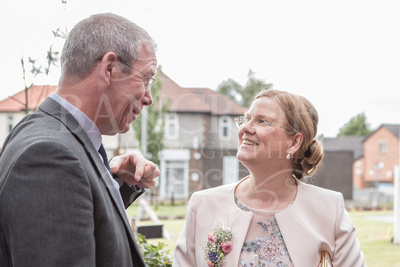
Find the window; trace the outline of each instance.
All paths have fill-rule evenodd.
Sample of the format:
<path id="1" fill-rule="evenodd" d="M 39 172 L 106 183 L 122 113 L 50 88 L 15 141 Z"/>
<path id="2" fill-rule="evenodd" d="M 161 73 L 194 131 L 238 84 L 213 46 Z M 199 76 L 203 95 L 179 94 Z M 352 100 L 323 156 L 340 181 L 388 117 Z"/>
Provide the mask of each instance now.
<path id="1" fill-rule="evenodd" d="M 379 150 L 380 154 L 387 154 L 387 142 L 385 141 L 380 141 L 379 144 Z"/>
<path id="2" fill-rule="evenodd" d="M 166 114 L 165 131 L 165 137 L 168 139 L 178 139 L 179 137 L 179 124 L 178 115 L 175 113 L 168 113 L 170 114 Z"/>
<path id="3" fill-rule="evenodd" d="M 183 161 L 166 161 L 166 165 L 165 186 L 165 196 L 167 199 L 172 198 L 183 199 L 185 196 L 185 183 L 184 179 L 185 175 L 185 162 Z"/>
<path id="4" fill-rule="evenodd" d="M 160 168 L 161 172 L 160 177 L 160 199 L 170 199 L 174 196 L 174 199 L 187 199 L 189 190 L 189 170 L 190 150 L 174 149 L 165 149 L 160 152 Z"/>
<path id="5" fill-rule="evenodd" d="M 226 116 L 223 116 L 219 118 L 219 136 L 221 140 L 229 140 L 231 137 L 231 131 L 232 121 L 230 117 Z"/>
<path id="6" fill-rule="evenodd" d="M 8 117 L 8 130 L 10 133 L 12 129 L 14 126 L 14 116 L 13 114 L 9 114 Z"/>
<path id="7" fill-rule="evenodd" d="M 239 170 L 239 162 L 236 157 L 237 156 L 225 156 L 223 159 L 223 184 L 227 184 L 235 182 L 239 180 L 238 174 Z"/>

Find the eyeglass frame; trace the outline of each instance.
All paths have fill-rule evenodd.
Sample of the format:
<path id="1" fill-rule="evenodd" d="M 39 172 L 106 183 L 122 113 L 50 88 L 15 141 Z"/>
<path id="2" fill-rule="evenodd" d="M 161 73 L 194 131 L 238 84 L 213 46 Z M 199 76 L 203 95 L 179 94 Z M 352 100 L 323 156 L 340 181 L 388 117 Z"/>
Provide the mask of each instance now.
<path id="1" fill-rule="evenodd" d="M 246 117 L 247 116 L 241 115 L 233 119 L 235 120 L 235 124 L 239 130 L 240 129 L 251 120 Z M 275 126 L 283 128 L 286 130 L 290 131 L 288 127 L 264 120 L 265 121 L 265 125 L 263 125 L 263 127 L 268 126 Z M 242 119 L 244 119 L 247 121 L 245 122 L 238 122 Z"/>
<path id="2" fill-rule="evenodd" d="M 132 65 L 127 62 L 117 55 L 117 60 L 131 68 L 137 71 L 141 74 L 147 78 L 146 84 L 144 84 L 145 90 L 148 91 L 150 90 L 152 85 L 155 81 L 155 78 L 153 77 L 151 77 L 138 69 Z M 100 57 L 96 60 L 102 60 L 102 57 Z M 148 81 L 149 80 L 151 81 Z"/>

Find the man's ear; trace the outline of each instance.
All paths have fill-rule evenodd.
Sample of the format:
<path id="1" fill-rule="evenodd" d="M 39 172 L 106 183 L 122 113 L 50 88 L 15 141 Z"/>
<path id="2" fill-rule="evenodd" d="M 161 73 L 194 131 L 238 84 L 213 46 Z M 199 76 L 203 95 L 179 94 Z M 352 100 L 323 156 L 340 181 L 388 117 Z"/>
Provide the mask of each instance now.
<path id="1" fill-rule="evenodd" d="M 300 147 L 302 143 L 304 138 L 302 133 L 299 132 L 297 133 L 291 137 L 291 143 L 289 145 L 288 149 L 287 153 L 288 152 L 293 155 L 294 154 L 295 154 Z"/>
<path id="2" fill-rule="evenodd" d="M 118 60 L 118 59 L 117 55 L 113 52 L 107 52 L 103 57 L 101 60 L 100 65 L 100 74 L 101 78 L 108 86 L 111 84 L 111 80 L 115 70 L 116 64 L 115 64 Z"/>

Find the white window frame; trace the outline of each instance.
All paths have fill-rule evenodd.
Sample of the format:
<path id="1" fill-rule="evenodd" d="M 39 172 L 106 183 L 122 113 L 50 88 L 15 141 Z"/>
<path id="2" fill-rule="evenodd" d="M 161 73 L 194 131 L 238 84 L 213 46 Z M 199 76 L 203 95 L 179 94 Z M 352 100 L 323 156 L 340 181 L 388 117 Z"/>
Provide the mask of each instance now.
<path id="1" fill-rule="evenodd" d="M 166 116 L 165 123 L 165 138 L 168 139 L 177 140 L 179 137 L 179 117 L 177 113 L 168 113 L 164 116 Z M 173 127 L 174 128 L 174 132 L 171 132 L 170 130 L 171 128 L 169 127 Z"/>
<path id="2" fill-rule="evenodd" d="M 166 182 L 166 178 L 168 174 L 166 170 L 170 168 L 169 164 L 171 164 L 179 167 L 180 163 L 183 168 L 184 172 L 183 173 L 184 177 L 183 178 L 183 192 L 179 192 L 175 195 L 174 193 L 174 198 L 179 199 L 187 199 L 189 192 L 189 170 L 190 150 L 170 149 L 164 149 L 160 154 L 160 168 L 161 172 L 160 179 L 160 199 L 163 200 L 167 199 L 172 196 L 168 195 L 167 188 L 169 186 Z"/>
<path id="3" fill-rule="evenodd" d="M 387 142 L 388 141 L 380 141 L 379 144 L 379 153 L 382 154 L 386 154 L 388 153 Z"/>
<path id="4" fill-rule="evenodd" d="M 232 119 L 228 116 L 222 116 L 220 117 L 219 118 L 219 136 L 220 140 L 229 140 L 231 139 L 232 125 Z M 226 129 L 226 135 L 224 135 L 224 129 Z"/>
<path id="5" fill-rule="evenodd" d="M 239 162 L 236 157 L 237 156 L 226 156 L 224 157 L 223 158 L 223 184 L 229 184 L 235 182 L 239 180 Z"/>

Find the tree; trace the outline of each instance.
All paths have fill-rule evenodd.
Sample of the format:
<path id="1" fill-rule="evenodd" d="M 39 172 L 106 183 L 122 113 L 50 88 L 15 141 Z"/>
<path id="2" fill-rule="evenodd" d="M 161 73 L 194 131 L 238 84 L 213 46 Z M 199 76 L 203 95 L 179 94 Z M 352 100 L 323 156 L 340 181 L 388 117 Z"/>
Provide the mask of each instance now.
<path id="1" fill-rule="evenodd" d="M 61 54 L 57 51 L 53 51 L 53 46 L 52 44 L 47 52 L 46 61 L 48 66 L 44 68 L 44 72 L 46 76 L 48 76 L 50 71 L 50 68 L 52 65 L 57 66 L 56 64 L 59 60 L 59 54 Z M 21 61 L 20 59 L 23 73 L 24 88 L 25 94 L 25 103 L 20 103 L 25 106 L 25 112 L 27 115 L 30 111 L 29 109 L 28 96 L 28 91 L 29 87 L 31 87 L 33 83 L 31 83 L 28 87 L 26 80 L 26 69 L 24 57 L 22 56 Z M 30 57 L 29 58 L 29 63 L 31 66 L 31 72 L 33 76 L 33 80 L 37 75 L 43 73 L 42 68 L 44 66 L 36 66 L 36 62 L 37 60 Z M 67 33 L 67 31 L 63 32 L 59 28 L 55 31 L 52 31 L 54 37 L 57 38 L 61 38 L 66 39 Z M 15 101 L 20 102 L 19 100 L 14 99 Z"/>
<path id="2" fill-rule="evenodd" d="M 147 155 L 143 155 L 156 164 L 159 164 L 159 152 L 163 150 L 164 146 L 163 142 L 164 136 L 165 115 L 168 109 L 169 104 L 168 102 L 161 106 L 153 105 L 146 107 L 148 112 L 147 121 L 147 139 L 149 140 L 146 145 L 147 145 Z M 161 89 L 162 85 L 161 80 L 157 78 L 160 74 L 162 68 L 158 68 L 155 81 L 151 88 L 151 91 L 154 103 L 159 103 L 161 93 Z M 144 144 L 141 143 L 142 112 L 132 124 L 137 140 L 139 140 L 139 145 L 141 149 Z"/>
<path id="3" fill-rule="evenodd" d="M 248 76 L 248 80 L 244 86 L 243 86 L 234 80 L 230 78 L 220 83 L 216 91 L 229 97 L 240 105 L 245 106 L 249 105 L 256 94 L 258 92 L 262 89 L 271 89 L 273 85 L 271 83 L 267 83 L 255 77 L 255 72 L 249 69 Z"/>
<path id="4" fill-rule="evenodd" d="M 351 118 L 349 122 L 345 124 L 342 128 L 341 127 L 337 136 L 365 136 L 369 134 L 370 132 L 367 122 L 367 119 L 365 113 L 361 113 Z"/>
<path id="5" fill-rule="evenodd" d="M 273 85 L 271 84 L 273 83 L 268 83 L 268 84 L 261 80 L 256 78 L 255 76 L 255 72 L 251 70 L 249 70 L 248 75 L 248 81 L 247 81 L 245 86 L 241 92 L 241 95 L 242 99 L 241 104 L 244 106 L 249 106 L 254 97 L 260 90 L 265 89 L 271 89 Z"/>
<path id="6" fill-rule="evenodd" d="M 241 101 L 241 99 L 238 99 L 239 91 L 240 93 L 243 89 L 242 85 L 241 85 L 237 82 L 234 80 L 230 78 L 227 79 L 229 80 L 226 80 L 220 83 L 217 90 L 220 93 L 227 96 L 236 102 Z"/>

